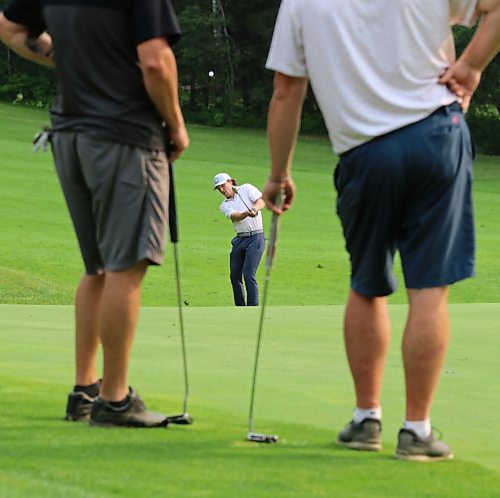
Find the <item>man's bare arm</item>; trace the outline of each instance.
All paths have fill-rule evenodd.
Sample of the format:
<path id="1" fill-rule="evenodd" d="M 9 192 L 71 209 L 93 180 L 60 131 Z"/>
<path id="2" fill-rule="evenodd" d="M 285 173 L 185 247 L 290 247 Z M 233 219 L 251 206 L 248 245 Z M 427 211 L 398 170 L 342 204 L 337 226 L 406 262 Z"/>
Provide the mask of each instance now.
<path id="1" fill-rule="evenodd" d="M 477 9 L 482 18 L 474 36 L 459 58 L 445 72 L 441 77 L 439 82 L 447 85 L 450 90 L 460 98 L 462 109 L 466 111 L 473 95 L 479 84 L 483 70 L 500 50 L 500 0 L 479 0 Z"/>
<path id="2" fill-rule="evenodd" d="M 260 198 L 254 203 L 253 207 L 253 211 L 254 209 L 256 213 L 257 212 L 261 210 L 265 207 L 265 203 L 263 199 L 264 198 Z"/>
<path id="3" fill-rule="evenodd" d="M 290 207 L 295 193 L 295 186 L 291 177 L 291 166 L 295 144 L 300 125 L 303 103 L 307 91 L 308 83 L 307 78 L 295 78 L 276 72 L 274 82 L 274 90 L 269 107 L 267 129 L 271 160 L 270 176 L 263 192 L 263 198 L 268 208 L 279 214 Z M 282 189 L 285 194 L 285 198 L 282 210 L 275 206 L 275 201 L 277 196 Z"/>
<path id="4" fill-rule="evenodd" d="M 1 12 L 0 15 L 0 39 L 16 53 L 24 58 L 39 64 L 51 67 L 54 67 L 52 40 L 49 34 L 45 32 L 37 37 L 30 36 L 28 27 L 8 20 Z"/>
<path id="5" fill-rule="evenodd" d="M 189 145 L 189 140 L 178 98 L 178 85 L 177 64 L 172 50 L 165 38 L 155 38 L 142 43 L 137 48 L 140 65 L 146 89 L 150 97 L 165 121 L 170 133 L 170 137 L 173 147 L 173 151 L 170 156 L 171 161 L 177 159 Z"/>

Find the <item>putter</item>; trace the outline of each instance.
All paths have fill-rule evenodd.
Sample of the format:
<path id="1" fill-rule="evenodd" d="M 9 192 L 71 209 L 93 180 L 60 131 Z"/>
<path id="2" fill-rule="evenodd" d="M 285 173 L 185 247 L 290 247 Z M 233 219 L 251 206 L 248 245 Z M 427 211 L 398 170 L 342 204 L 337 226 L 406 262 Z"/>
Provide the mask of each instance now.
<path id="1" fill-rule="evenodd" d="M 187 364 L 187 356 L 186 352 L 182 308 L 182 303 L 180 281 L 179 261 L 177 249 L 178 235 L 178 225 L 176 205 L 173 169 L 173 164 L 169 160 L 169 227 L 170 237 L 173 247 L 177 288 L 177 294 L 179 315 L 180 331 L 182 350 L 184 377 L 184 393 L 183 414 L 168 416 L 167 419 L 170 423 L 181 425 L 189 425 L 193 423 L 193 419 L 187 410 L 187 405 L 189 393 L 188 373 Z"/>
<path id="2" fill-rule="evenodd" d="M 262 335 L 264 315 L 268 288 L 270 278 L 270 274 L 275 254 L 279 223 L 280 216 L 273 212 L 271 224 L 269 240 L 267 248 L 265 265 L 266 271 L 261 311 L 258 331 L 254 365 L 249 414 L 249 424 L 248 433 L 246 439 L 248 441 L 260 443 L 277 443 L 280 437 L 275 434 L 270 434 L 258 433 L 254 431 L 254 426 L 253 415 L 256 383 L 260 346 Z M 282 191 L 277 198 L 277 205 L 279 208 L 283 204 L 284 196 Z"/>
<path id="3" fill-rule="evenodd" d="M 237 195 L 238 195 L 241 200 L 247 209 L 247 210 L 251 211 L 255 211 L 254 209 L 249 207 L 246 203 L 241 195 L 240 196 L 239 189 L 235 186 L 233 184 L 232 188 L 233 192 Z"/>

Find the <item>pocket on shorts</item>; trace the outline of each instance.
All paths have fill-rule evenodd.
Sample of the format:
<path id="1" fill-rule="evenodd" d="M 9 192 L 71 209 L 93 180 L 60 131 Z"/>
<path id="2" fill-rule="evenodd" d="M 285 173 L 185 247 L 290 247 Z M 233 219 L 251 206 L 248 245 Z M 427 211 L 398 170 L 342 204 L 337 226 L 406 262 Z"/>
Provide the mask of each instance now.
<path id="1" fill-rule="evenodd" d="M 446 122 L 435 126 L 428 130 L 428 142 L 431 146 L 431 158 L 432 162 L 428 160 L 429 165 L 434 163 L 434 167 L 429 166 L 429 173 L 433 172 L 435 182 L 439 180 L 447 182 L 453 181 L 464 159 L 469 158 L 471 161 L 473 157 L 473 147 L 467 126 L 463 121 L 463 116 L 458 113 L 454 113 L 446 116 Z"/>
<path id="2" fill-rule="evenodd" d="M 146 164 L 148 151 L 137 148 L 135 148 L 131 157 L 128 167 L 122 172 L 121 179 L 122 184 L 123 184 L 134 189 L 144 189 L 147 184 L 147 171 Z"/>
<path id="3" fill-rule="evenodd" d="M 360 163 L 363 161 L 364 150 L 358 148 L 349 152 L 346 156 L 342 157 L 337 166 L 334 175 L 335 187 L 337 191 L 336 210 L 342 221 L 348 213 L 353 213 L 356 211 L 360 201 L 360 180 L 358 171 Z"/>

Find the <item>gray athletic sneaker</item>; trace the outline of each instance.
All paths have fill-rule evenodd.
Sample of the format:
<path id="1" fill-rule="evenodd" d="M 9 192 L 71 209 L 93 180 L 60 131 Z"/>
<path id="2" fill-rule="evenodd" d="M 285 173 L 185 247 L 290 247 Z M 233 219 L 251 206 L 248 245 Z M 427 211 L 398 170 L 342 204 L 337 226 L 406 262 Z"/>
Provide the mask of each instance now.
<path id="1" fill-rule="evenodd" d="M 370 451 L 380 451 L 382 447 L 381 437 L 382 427 L 380 420 L 371 418 L 367 418 L 359 423 L 352 421 L 348 424 L 346 428 L 338 434 L 337 443 L 351 449 Z"/>
<path id="2" fill-rule="evenodd" d="M 90 425 L 109 427 L 118 426 L 141 428 L 147 428 L 166 427 L 169 422 L 166 416 L 160 413 L 148 411 L 138 393 L 134 389 L 129 388 L 128 402 L 122 407 L 117 408 L 112 405 L 108 401 L 97 398 L 93 405 L 90 417 Z"/>
<path id="3" fill-rule="evenodd" d="M 65 420 L 72 421 L 89 421 L 91 411 L 96 398 L 90 396 L 82 391 L 73 391 L 68 396 Z"/>
<path id="4" fill-rule="evenodd" d="M 453 458 L 452 450 L 442 441 L 436 440 L 433 434 L 424 439 L 419 438 L 415 432 L 408 429 L 403 428 L 399 431 L 398 438 L 398 444 L 395 455 L 397 459 L 417 461 L 432 461 L 449 460 Z"/>

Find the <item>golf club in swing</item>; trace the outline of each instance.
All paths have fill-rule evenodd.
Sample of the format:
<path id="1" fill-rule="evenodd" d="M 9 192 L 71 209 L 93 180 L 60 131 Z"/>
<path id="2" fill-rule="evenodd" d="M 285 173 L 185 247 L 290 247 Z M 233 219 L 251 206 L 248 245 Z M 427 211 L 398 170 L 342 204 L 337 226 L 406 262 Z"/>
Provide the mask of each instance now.
<path id="1" fill-rule="evenodd" d="M 173 163 L 169 160 L 169 225 L 170 239 L 173 246 L 176 280 L 180 330 L 184 376 L 184 383 L 185 387 L 184 392 L 183 414 L 168 416 L 167 418 L 170 423 L 181 425 L 189 425 L 193 423 L 193 419 L 187 410 L 187 405 L 189 393 L 188 373 L 187 364 L 187 359 L 182 309 L 182 302 L 180 282 L 179 260 L 177 251 L 178 233 L 178 225 L 176 205 L 173 167 Z"/>
<path id="2" fill-rule="evenodd" d="M 260 318 L 257 338 L 251 394 L 249 416 L 249 424 L 248 433 L 246 439 L 248 441 L 260 443 L 277 443 L 279 439 L 279 435 L 271 434 L 258 433 L 254 431 L 253 413 L 254 407 L 256 382 L 261 339 L 262 337 L 263 324 L 270 274 L 275 254 L 279 223 L 280 216 L 273 212 L 270 230 L 269 240 L 267 248 L 265 264 L 266 270 Z M 284 198 L 283 191 L 278 196 L 276 204 L 279 208 L 282 206 Z"/>
<path id="3" fill-rule="evenodd" d="M 240 198 L 247 210 L 256 212 L 255 211 L 254 209 L 249 207 L 241 195 L 240 196 L 239 190 L 234 184 L 232 187 L 233 192 Z"/>

